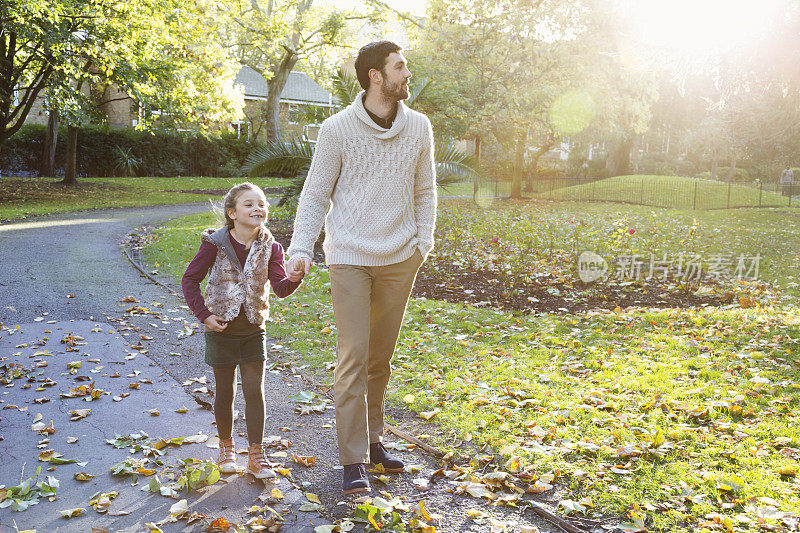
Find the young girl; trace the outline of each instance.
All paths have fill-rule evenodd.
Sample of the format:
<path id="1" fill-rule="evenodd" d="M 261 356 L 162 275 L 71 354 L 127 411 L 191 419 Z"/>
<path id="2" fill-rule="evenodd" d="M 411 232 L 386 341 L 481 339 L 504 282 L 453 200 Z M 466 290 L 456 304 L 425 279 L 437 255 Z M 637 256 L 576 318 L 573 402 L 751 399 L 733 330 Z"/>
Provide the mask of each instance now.
<path id="1" fill-rule="evenodd" d="M 214 409 L 220 443 L 219 468 L 224 473 L 237 472 L 236 458 L 232 431 L 236 368 L 238 364 L 245 402 L 245 414 L 249 446 L 247 472 L 261 479 L 276 477 L 265 457 L 262 444 L 265 412 L 263 380 L 265 364 L 265 321 L 269 315 L 269 282 L 278 297 L 283 298 L 293 293 L 302 282 L 289 280 L 285 270 L 283 249 L 265 226 L 268 210 L 266 197 L 260 188 L 250 183 L 242 183 L 231 188 L 224 198 L 225 227 L 203 232 L 199 251 L 190 263 L 182 279 L 183 294 L 192 312 L 205 326 L 205 362 L 213 367 L 216 389 Z M 200 283 L 211 271 L 204 298 L 200 290 Z"/>

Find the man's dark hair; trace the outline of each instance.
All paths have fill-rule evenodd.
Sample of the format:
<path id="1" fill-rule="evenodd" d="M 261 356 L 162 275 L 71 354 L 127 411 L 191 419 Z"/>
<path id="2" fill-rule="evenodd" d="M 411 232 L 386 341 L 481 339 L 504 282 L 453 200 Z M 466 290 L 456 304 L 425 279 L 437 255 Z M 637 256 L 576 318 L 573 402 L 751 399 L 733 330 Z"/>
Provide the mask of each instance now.
<path id="1" fill-rule="evenodd" d="M 355 69 L 359 83 L 364 90 L 368 89 L 370 84 L 369 71 L 372 69 L 376 69 L 382 72 L 386 64 L 386 60 L 391 53 L 401 52 L 403 48 L 393 42 L 384 40 L 370 43 L 361 48 L 355 61 Z"/>

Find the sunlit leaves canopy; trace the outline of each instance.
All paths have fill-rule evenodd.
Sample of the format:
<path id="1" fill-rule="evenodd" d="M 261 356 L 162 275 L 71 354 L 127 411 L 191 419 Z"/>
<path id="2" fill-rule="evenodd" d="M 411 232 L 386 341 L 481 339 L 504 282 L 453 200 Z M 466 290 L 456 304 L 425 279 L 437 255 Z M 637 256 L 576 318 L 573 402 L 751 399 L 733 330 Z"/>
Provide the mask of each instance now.
<path id="1" fill-rule="evenodd" d="M 152 123 L 157 115 L 159 124 L 169 126 L 206 123 L 238 117 L 242 104 L 241 96 L 232 87 L 234 69 L 226 61 L 226 53 L 219 40 L 216 4 L 211 0 L 137 0 L 125 2 L 114 0 L 7 0 L 0 10 L 0 54 L 3 67 L 0 71 L 0 140 L 7 138 L 21 126 L 38 96 L 47 94 L 47 106 L 59 106 L 59 111 L 68 123 L 78 123 L 94 110 L 94 105 L 103 102 L 107 88 L 115 85 L 142 104 L 145 110 L 159 110 L 158 114 L 142 113 L 142 124 Z"/>

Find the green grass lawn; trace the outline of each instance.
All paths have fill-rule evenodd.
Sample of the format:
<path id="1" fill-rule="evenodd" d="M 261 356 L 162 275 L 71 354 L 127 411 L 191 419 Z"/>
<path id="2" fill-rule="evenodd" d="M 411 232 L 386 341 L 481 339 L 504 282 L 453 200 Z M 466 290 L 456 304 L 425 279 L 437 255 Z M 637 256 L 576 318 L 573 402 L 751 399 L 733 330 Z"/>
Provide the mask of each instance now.
<path id="1" fill-rule="evenodd" d="M 502 181 L 496 182 L 488 180 L 482 180 L 479 185 L 478 196 L 480 199 L 497 195 L 503 197 L 508 196 L 509 192 L 509 183 Z M 441 196 L 461 196 L 472 197 L 474 192 L 474 184 L 471 182 L 458 182 L 447 186 L 438 188 L 438 194 Z"/>
<path id="2" fill-rule="evenodd" d="M 562 512 L 582 506 L 587 516 L 618 515 L 636 524 L 639 519 L 652 531 L 758 530 L 759 519 L 772 526 L 796 520 L 800 510 L 798 401 L 800 390 L 800 312 L 794 299 L 774 308 L 666 309 L 555 315 L 527 315 L 415 298 L 411 303 L 394 362 L 389 401 L 429 417 L 447 439 L 438 443 L 444 447 L 456 437 L 484 446 L 467 467 L 473 482 L 490 490 L 478 503 L 519 504 L 514 487 L 547 493 L 550 484 L 564 487 Z M 480 210 L 448 202 L 440 208 L 437 253 L 452 254 L 451 249 L 541 238 L 541 260 L 557 263 L 573 257 L 574 247 L 594 242 L 600 246 L 677 248 L 691 246 L 700 249 L 761 247 L 784 285 L 797 280 L 798 220 L 789 212 L 765 210 L 693 213 L 601 204 L 506 205 L 506 210 Z M 273 300 L 273 320 L 267 330 L 300 360 L 311 364 L 325 378 L 332 379 L 325 365 L 336 358 L 328 271 L 315 268 L 297 293 L 284 301 Z M 209 214 L 173 221 L 159 231 L 160 239 L 145 249 L 147 259 L 178 279 L 199 245 L 199 230 L 214 224 Z M 618 228 L 635 227 L 642 241 L 619 241 Z M 501 247 L 496 256 L 514 252 Z"/>
<path id="3" fill-rule="evenodd" d="M 712 209 L 732 207 L 789 206 L 789 199 L 774 192 L 774 185 L 765 185 L 763 192 L 756 188 L 722 182 L 675 176 L 641 175 L 627 175 L 614 177 L 580 185 L 569 186 L 569 180 L 555 181 L 552 187 L 534 196 L 541 199 L 632 203 L 644 205 L 678 208 Z M 800 206 L 800 201 L 793 201 L 794 206 Z"/>
<path id="4" fill-rule="evenodd" d="M 0 178 L 0 220 L 14 220 L 29 216 L 88 209 L 143 206 L 206 201 L 210 198 L 221 197 L 217 194 L 175 192 L 226 189 L 245 179 L 235 178 L 184 177 L 161 178 L 157 177 L 128 178 L 80 178 L 77 186 L 72 187 L 61 185 L 60 180 L 44 178 Z M 262 187 L 282 187 L 287 182 L 277 177 L 252 180 Z"/>

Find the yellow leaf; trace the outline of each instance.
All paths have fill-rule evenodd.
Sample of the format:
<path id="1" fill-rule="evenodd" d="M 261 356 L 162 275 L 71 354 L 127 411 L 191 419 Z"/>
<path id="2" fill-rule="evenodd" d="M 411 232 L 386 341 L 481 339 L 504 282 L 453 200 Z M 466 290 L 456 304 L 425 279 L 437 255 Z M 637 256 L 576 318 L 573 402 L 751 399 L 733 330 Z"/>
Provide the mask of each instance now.
<path id="1" fill-rule="evenodd" d="M 379 530 L 381 529 L 380 525 L 374 520 L 374 516 L 376 513 L 376 508 L 370 507 L 368 518 L 369 521 L 373 526 L 374 527 Z"/>
<path id="2" fill-rule="evenodd" d="M 225 519 L 220 517 L 213 520 L 209 526 L 209 529 L 213 529 L 215 528 L 219 530 L 228 531 L 230 527 L 229 522 Z"/>
<path id="3" fill-rule="evenodd" d="M 521 470 L 520 457 L 516 456 L 513 456 L 506 462 L 505 467 L 507 471 L 513 474 L 519 473 Z"/>
<path id="4" fill-rule="evenodd" d="M 426 420 L 429 420 L 436 416 L 441 411 L 438 408 L 431 411 L 424 411 L 419 413 L 420 417 Z"/>
<path id="5" fill-rule="evenodd" d="M 292 475 L 291 471 L 285 468 L 280 468 L 280 467 L 275 469 L 276 472 L 285 477 L 292 477 Z"/>
<path id="6" fill-rule="evenodd" d="M 92 411 L 91 409 L 79 409 L 71 411 L 71 415 L 70 421 L 77 421 L 82 419 L 90 415 Z"/>
<path id="7" fill-rule="evenodd" d="M 308 501 L 312 501 L 311 502 L 320 504 L 321 502 L 317 495 L 313 493 L 306 493 L 305 495 Z"/>
<path id="8" fill-rule="evenodd" d="M 85 509 L 83 508 L 75 508 L 59 511 L 63 518 L 71 518 L 82 515 Z"/>
<path id="9" fill-rule="evenodd" d="M 424 505 L 424 501 L 420 501 L 419 504 L 419 508 L 418 513 L 421 517 L 421 518 L 427 522 L 431 522 L 431 518 L 429 514 L 425 509 Z"/>
<path id="10" fill-rule="evenodd" d="M 284 496 L 281 491 L 277 488 L 273 488 L 271 492 L 271 497 L 275 499 L 282 499 L 285 497 Z"/>
<path id="11" fill-rule="evenodd" d="M 315 465 L 315 456 L 302 456 L 292 452 L 292 457 L 295 462 L 304 466 L 310 467 Z"/>
<path id="12" fill-rule="evenodd" d="M 52 456 L 57 456 L 54 450 L 50 449 L 51 450 L 46 450 L 39 453 L 39 461 L 47 462 Z"/>
<path id="13" fill-rule="evenodd" d="M 386 472 L 384 465 L 381 463 L 377 463 L 372 469 L 368 469 L 368 471 L 377 474 L 385 474 Z"/>
<path id="14" fill-rule="evenodd" d="M 188 513 L 188 503 L 186 499 L 182 499 L 174 504 L 170 508 L 170 515 L 174 517 L 180 518 L 186 513 Z"/>

